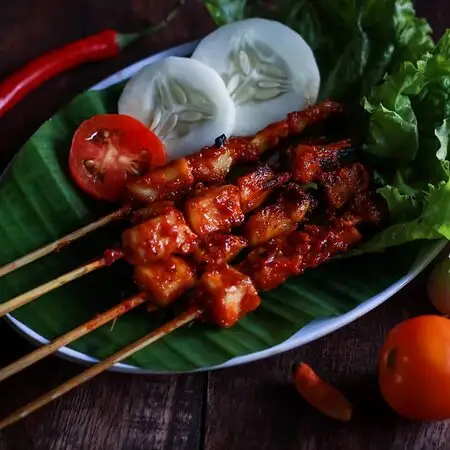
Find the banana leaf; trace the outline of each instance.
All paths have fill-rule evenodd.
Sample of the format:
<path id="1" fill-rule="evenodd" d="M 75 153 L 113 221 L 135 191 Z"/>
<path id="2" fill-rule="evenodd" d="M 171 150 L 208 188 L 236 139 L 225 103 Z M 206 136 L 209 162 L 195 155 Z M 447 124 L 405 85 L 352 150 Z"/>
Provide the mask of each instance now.
<path id="1" fill-rule="evenodd" d="M 184 328 L 130 357 L 126 362 L 142 368 L 158 371 L 185 371 L 218 365 L 233 357 L 263 350 L 284 341 L 313 319 L 340 315 L 388 287 L 406 273 L 424 244 L 419 242 L 383 253 L 338 260 L 289 281 L 278 289 L 263 295 L 262 306 L 231 329 L 221 330 L 199 323 Z M 68 154 L 73 133 L 82 121 L 96 114 L 116 111 L 117 101 L 123 87 L 119 84 L 100 91 L 89 91 L 79 96 L 42 126 L 22 148 L 2 178 L 0 186 L 0 266 L 9 262 L 111 211 L 113 207 L 90 199 L 75 186 L 68 173 Z M 131 279 L 130 267 L 120 261 L 111 267 L 95 272 L 42 297 L 12 313 L 14 317 L 47 339 L 55 338 L 112 306 L 135 291 Z M 0 302 L 5 301 L 82 264 L 100 255 L 106 247 L 118 241 L 125 224 L 117 223 L 91 234 L 72 245 L 14 272 L 0 280 Z M 150 315 L 142 308 L 124 315 L 112 326 L 108 324 L 73 343 L 70 347 L 93 357 L 102 359 L 147 333 L 173 316 L 178 311 L 167 311 Z"/>

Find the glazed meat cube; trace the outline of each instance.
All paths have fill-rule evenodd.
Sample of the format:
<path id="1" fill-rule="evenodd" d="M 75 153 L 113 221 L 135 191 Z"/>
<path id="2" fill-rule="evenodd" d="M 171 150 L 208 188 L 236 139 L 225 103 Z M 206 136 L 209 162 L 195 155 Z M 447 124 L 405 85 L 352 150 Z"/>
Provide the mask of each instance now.
<path id="1" fill-rule="evenodd" d="M 286 236 L 271 240 L 266 246 L 261 246 L 249 253 L 245 260 L 239 264 L 238 269 L 249 276 L 252 280 L 255 287 L 258 291 L 264 291 L 274 289 L 288 279 L 288 277 L 294 273 L 294 263 L 285 255 L 283 251 L 286 244 Z"/>
<path id="2" fill-rule="evenodd" d="M 185 194 L 191 187 L 194 182 L 194 178 L 191 167 L 188 163 L 187 159 L 183 158 L 172 162 L 161 168 L 156 169 L 152 171 L 147 175 L 127 185 L 127 195 L 129 199 L 149 203 L 156 200 L 173 199 L 177 198 Z"/>
<path id="3" fill-rule="evenodd" d="M 341 153 L 350 149 L 351 144 L 349 140 L 345 140 L 328 145 L 308 145 L 302 144 L 298 145 L 291 150 L 291 163 L 293 179 L 302 184 L 310 183 L 317 180 L 324 171 L 336 170 L 339 166 L 340 158 Z"/>
<path id="4" fill-rule="evenodd" d="M 187 158 L 193 173 L 196 182 L 211 183 L 222 181 L 227 176 L 234 161 L 232 149 L 225 146 L 217 149 L 209 148 L 198 153 L 192 155 Z"/>
<path id="5" fill-rule="evenodd" d="M 336 254 L 347 251 L 352 246 L 360 242 L 363 237 L 355 227 L 338 225 L 330 228 L 326 228 L 310 225 L 309 226 L 305 226 L 304 231 L 312 237 L 312 243 L 308 258 L 305 264 L 308 267 L 314 268 L 326 261 Z"/>
<path id="6" fill-rule="evenodd" d="M 301 188 L 297 183 L 290 183 L 283 191 L 280 195 L 278 202 L 281 204 L 285 212 L 292 222 L 296 223 L 301 222 L 310 211 L 317 206 L 317 202 L 310 192 Z"/>
<path id="7" fill-rule="evenodd" d="M 340 208 L 355 195 L 364 191 L 369 187 L 370 181 L 370 174 L 361 163 L 355 163 L 334 172 L 324 173 L 320 176 L 320 180 L 323 184 L 328 201 L 331 206 L 336 209 Z"/>
<path id="8" fill-rule="evenodd" d="M 290 217 L 285 211 L 282 204 L 272 204 L 274 205 L 269 205 L 258 211 L 249 218 L 244 227 L 244 236 L 248 241 L 250 246 L 253 247 L 260 245 L 267 242 L 271 239 L 278 236 L 292 232 L 296 228 L 297 224 L 291 221 Z"/>
<path id="9" fill-rule="evenodd" d="M 252 282 L 248 276 L 227 265 L 210 267 L 202 276 L 199 282 L 196 295 L 196 302 L 204 311 L 206 320 L 221 327 L 227 328 L 234 325 L 246 314 L 256 309 L 260 303 L 260 298 Z"/>
<path id="10" fill-rule="evenodd" d="M 194 247 L 193 254 L 194 259 L 199 263 L 204 264 L 222 264 L 231 260 L 237 256 L 241 250 L 247 246 L 247 241 L 242 237 L 230 234 L 224 234 L 214 233 L 198 239 Z"/>
<path id="11" fill-rule="evenodd" d="M 193 288 L 196 282 L 196 273 L 195 268 L 192 264 L 177 256 L 172 256 L 168 259 L 159 261 L 145 265 L 137 265 L 134 269 L 134 279 L 139 288 L 149 293 L 151 302 L 161 308 L 166 307 L 189 289 Z"/>
<path id="12" fill-rule="evenodd" d="M 125 231 L 122 236 L 122 246 L 128 261 L 132 264 L 146 264 L 161 259 L 166 259 L 173 254 L 185 254 L 191 252 L 195 243 L 196 236 L 190 229 L 186 223 L 182 213 L 173 206 L 169 206 L 159 215 Z"/>
<path id="13" fill-rule="evenodd" d="M 229 233 L 232 227 L 237 226 L 243 223 L 244 219 L 240 203 L 239 190 L 235 185 L 226 185 L 215 188 L 209 189 L 186 201 L 185 206 L 185 214 L 188 222 L 194 232 L 201 236 L 216 232 L 220 232 Z"/>
<path id="14" fill-rule="evenodd" d="M 383 202 L 382 198 L 377 197 L 377 195 L 370 191 L 366 191 L 355 196 L 352 200 L 349 206 L 349 212 L 360 218 L 361 222 L 377 227 L 383 222 L 387 215 L 387 205 Z"/>
<path id="15" fill-rule="evenodd" d="M 280 186 L 287 182 L 290 177 L 289 173 L 276 174 L 268 165 L 261 165 L 251 172 L 237 179 L 236 183 L 240 191 L 241 203 L 242 209 L 244 213 L 251 211 L 261 205 L 273 191 L 275 188 Z"/>
<path id="16" fill-rule="evenodd" d="M 250 246 L 254 247 L 263 244 L 276 237 L 288 234 L 295 230 L 298 223 L 302 221 L 310 210 L 315 207 L 316 202 L 312 195 L 292 182 L 281 194 L 276 204 L 269 205 L 259 210 L 250 216 L 244 227 L 244 235 L 248 240 Z"/>

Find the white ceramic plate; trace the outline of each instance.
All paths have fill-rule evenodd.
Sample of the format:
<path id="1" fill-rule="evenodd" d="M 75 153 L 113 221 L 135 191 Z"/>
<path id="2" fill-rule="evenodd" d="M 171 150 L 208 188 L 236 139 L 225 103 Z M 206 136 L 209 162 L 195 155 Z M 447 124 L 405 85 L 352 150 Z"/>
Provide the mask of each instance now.
<path id="1" fill-rule="evenodd" d="M 316 320 L 305 326 L 283 343 L 262 351 L 234 358 L 221 365 L 202 369 L 201 371 L 228 367 L 243 364 L 265 358 L 303 345 L 330 333 L 346 325 L 367 313 L 384 302 L 396 293 L 418 275 L 438 254 L 447 243 L 443 241 L 430 241 L 425 250 L 412 263 L 408 273 L 385 290 L 369 299 L 357 307 L 347 313 L 335 318 Z M 152 62 L 171 56 L 187 56 L 191 54 L 197 45 L 198 41 L 176 47 L 144 59 L 118 72 L 92 87 L 93 90 L 100 90 L 120 82 L 130 77 L 144 66 Z M 8 314 L 7 319 L 14 329 L 33 343 L 39 345 L 49 343 L 46 339 Z M 99 360 L 77 351 L 64 347 L 55 353 L 61 357 L 82 364 L 92 364 Z M 150 374 L 155 372 L 124 364 L 117 364 L 109 370 L 135 374 Z"/>

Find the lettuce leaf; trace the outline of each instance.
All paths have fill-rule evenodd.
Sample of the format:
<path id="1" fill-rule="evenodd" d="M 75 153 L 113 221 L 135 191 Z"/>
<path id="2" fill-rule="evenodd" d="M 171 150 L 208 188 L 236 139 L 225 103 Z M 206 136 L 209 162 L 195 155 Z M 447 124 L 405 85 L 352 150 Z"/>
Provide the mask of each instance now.
<path id="1" fill-rule="evenodd" d="M 450 58 L 450 35 L 448 31 L 441 39 L 434 50 L 424 55 L 416 63 L 404 62 L 391 74 L 386 76 L 382 84 L 373 88 L 369 96 L 363 100 L 364 109 L 370 114 L 368 140 L 364 150 L 374 158 L 377 172 L 387 185 L 378 190 L 387 202 L 391 219 L 391 226 L 371 239 L 362 249 L 368 251 L 377 251 L 417 239 L 427 239 L 450 238 Z"/>
<path id="2" fill-rule="evenodd" d="M 389 226 L 365 243 L 361 245 L 355 253 L 370 252 L 378 252 L 384 250 L 389 247 L 401 245 L 415 240 L 430 239 L 450 239 L 450 191 L 450 182 L 442 183 L 438 187 L 431 186 L 424 199 L 415 206 L 416 211 L 422 211 L 410 220 L 404 221 L 406 217 L 401 214 L 393 217 L 401 220 L 399 222 Z M 395 213 L 403 208 L 407 215 L 414 213 L 412 205 L 413 200 L 400 195 L 398 202 L 392 197 L 388 204 L 390 209 Z"/>

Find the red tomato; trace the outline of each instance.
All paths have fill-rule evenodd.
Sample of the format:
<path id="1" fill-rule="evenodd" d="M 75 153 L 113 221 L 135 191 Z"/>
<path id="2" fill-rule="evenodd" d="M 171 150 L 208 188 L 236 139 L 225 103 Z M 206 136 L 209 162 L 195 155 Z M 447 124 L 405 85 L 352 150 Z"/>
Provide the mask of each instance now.
<path id="1" fill-rule="evenodd" d="M 450 320 L 444 317 L 433 315 L 426 315 L 404 321 L 390 331 L 382 348 L 379 366 L 379 382 L 383 396 L 389 405 L 400 414 L 410 419 L 427 420 L 441 420 L 450 418 Z"/>
<path id="2" fill-rule="evenodd" d="M 143 124 L 130 116 L 115 114 L 96 115 L 83 122 L 77 130 L 73 138 L 69 159 L 69 167 L 72 176 L 80 188 L 94 197 L 100 199 L 114 201 L 118 199 L 123 188 L 128 181 L 146 174 L 149 170 L 162 165 L 166 162 L 166 154 L 165 147 L 155 134 Z"/>

